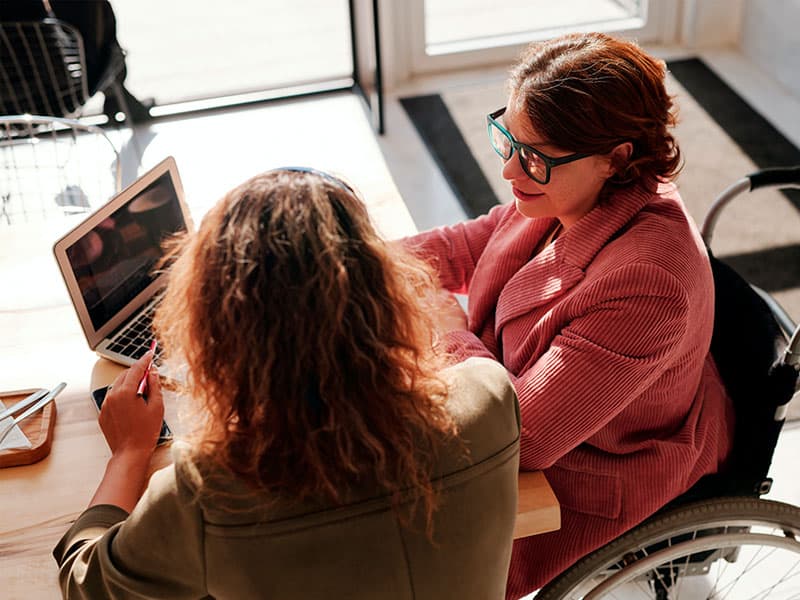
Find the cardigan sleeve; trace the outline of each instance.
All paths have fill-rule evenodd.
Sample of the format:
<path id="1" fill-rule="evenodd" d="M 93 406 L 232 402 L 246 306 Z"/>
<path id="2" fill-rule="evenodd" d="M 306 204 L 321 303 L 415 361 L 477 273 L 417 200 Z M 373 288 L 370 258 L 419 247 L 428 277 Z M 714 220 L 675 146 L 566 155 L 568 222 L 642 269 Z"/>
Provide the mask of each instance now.
<path id="1" fill-rule="evenodd" d="M 404 239 L 403 244 L 425 260 L 437 270 L 442 286 L 450 292 L 466 294 L 477 263 L 492 235 L 503 217 L 513 205 L 497 205 L 486 214 L 472 220 L 430 230 Z"/>
<path id="2" fill-rule="evenodd" d="M 174 465 L 154 473 L 143 496 L 129 517 L 121 508 L 103 505 L 89 508 L 79 517 L 54 550 L 54 556 L 59 566 L 59 580 L 63 596 L 70 598 L 140 598 L 144 597 L 201 598 L 206 596 L 200 509 L 179 491 Z"/>

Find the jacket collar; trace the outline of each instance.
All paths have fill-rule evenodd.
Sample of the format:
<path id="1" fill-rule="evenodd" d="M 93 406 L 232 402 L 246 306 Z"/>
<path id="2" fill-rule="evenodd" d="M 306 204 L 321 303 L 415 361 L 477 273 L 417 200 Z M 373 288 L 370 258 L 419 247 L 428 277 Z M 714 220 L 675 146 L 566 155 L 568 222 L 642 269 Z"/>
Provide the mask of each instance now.
<path id="1" fill-rule="evenodd" d="M 515 223 L 511 230 L 500 235 L 516 234 L 521 237 L 506 243 L 508 248 L 517 247 L 516 253 L 512 253 L 511 263 L 519 268 L 506 282 L 498 296 L 495 326 L 498 331 L 507 321 L 546 303 L 563 294 L 583 279 L 587 267 L 606 244 L 635 217 L 654 195 L 655 190 L 638 186 L 616 191 L 607 200 L 600 203 L 537 255 L 527 261 L 521 259 L 519 247 L 524 246 L 524 250 L 528 252 L 538 244 L 554 224 L 554 219 L 529 219 L 517 213 L 511 221 Z"/>

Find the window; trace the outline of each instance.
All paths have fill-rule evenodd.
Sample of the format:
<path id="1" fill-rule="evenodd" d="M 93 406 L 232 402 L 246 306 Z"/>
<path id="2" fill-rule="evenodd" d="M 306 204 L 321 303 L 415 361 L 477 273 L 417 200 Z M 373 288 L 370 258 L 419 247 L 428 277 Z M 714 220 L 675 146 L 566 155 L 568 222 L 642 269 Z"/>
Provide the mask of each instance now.
<path id="1" fill-rule="evenodd" d="M 524 43 L 551 32 L 584 28 L 611 30 L 641 28 L 646 21 L 647 0 L 505 0 L 501 3 L 488 3 L 483 0 L 424 0 L 424 19 L 426 52 L 431 55 L 495 46 Z"/>
<path id="2" fill-rule="evenodd" d="M 660 0 L 656 2 L 645 0 L 505 0 L 501 3 L 490 3 L 483 0 L 406 0 L 402 2 L 382 0 L 382 9 L 391 14 L 393 33 L 391 64 L 386 65 L 394 83 L 419 74 L 490 65 L 511 64 L 529 41 L 551 37 L 569 31 L 602 31 L 637 39 L 640 43 L 670 42 L 674 39 L 678 17 L 678 0 Z"/>
<path id="3" fill-rule="evenodd" d="M 115 0 L 114 6 L 120 43 L 127 52 L 127 86 L 137 98 L 153 98 L 158 105 L 247 93 L 340 79 L 352 79 L 353 68 L 348 0 L 237 0 L 233 2 L 214 0 Z"/>

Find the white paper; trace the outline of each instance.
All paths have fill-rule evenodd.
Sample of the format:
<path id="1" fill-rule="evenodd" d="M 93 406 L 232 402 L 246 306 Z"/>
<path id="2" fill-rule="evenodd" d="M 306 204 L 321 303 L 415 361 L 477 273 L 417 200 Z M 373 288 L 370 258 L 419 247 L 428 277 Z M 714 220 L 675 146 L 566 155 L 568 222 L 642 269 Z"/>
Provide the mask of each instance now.
<path id="1" fill-rule="evenodd" d="M 14 425 L 10 432 L 6 436 L 0 445 L 0 451 L 11 449 L 27 449 L 32 447 L 32 445 L 28 439 L 17 425 Z M 13 421 L 14 414 L 1 421 L 0 422 L 0 432 L 4 431 L 6 427 Z M 6 407 L 0 399 L 0 411 L 4 410 Z"/>

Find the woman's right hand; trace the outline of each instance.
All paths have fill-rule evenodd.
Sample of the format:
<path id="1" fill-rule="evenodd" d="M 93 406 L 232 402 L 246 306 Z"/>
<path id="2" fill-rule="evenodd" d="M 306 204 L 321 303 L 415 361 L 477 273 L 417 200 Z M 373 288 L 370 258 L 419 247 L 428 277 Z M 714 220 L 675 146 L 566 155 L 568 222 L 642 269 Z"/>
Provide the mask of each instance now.
<path id="1" fill-rule="evenodd" d="M 130 513 L 136 505 L 146 485 L 150 464 L 158 439 L 164 412 L 163 397 L 156 369 L 151 367 L 148 377 L 148 392 L 145 398 L 137 394 L 137 389 L 151 356 L 149 351 L 131 367 L 120 374 L 108 390 L 99 417 L 99 424 L 112 452 L 103 477 L 89 505 L 108 504 L 118 506 Z"/>
<path id="2" fill-rule="evenodd" d="M 103 403 L 99 418 L 99 424 L 114 456 L 123 455 L 135 456 L 149 461 L 156 446 L 164 413 L 163 396 L 156 368 L 151 368 L 148 377 L 148 390 L 146 398 L 137 395 L 137 387 L 146 370 L 152 354 L 148 352 L 129 368 L 120 374 L 109 389 Z"/>

